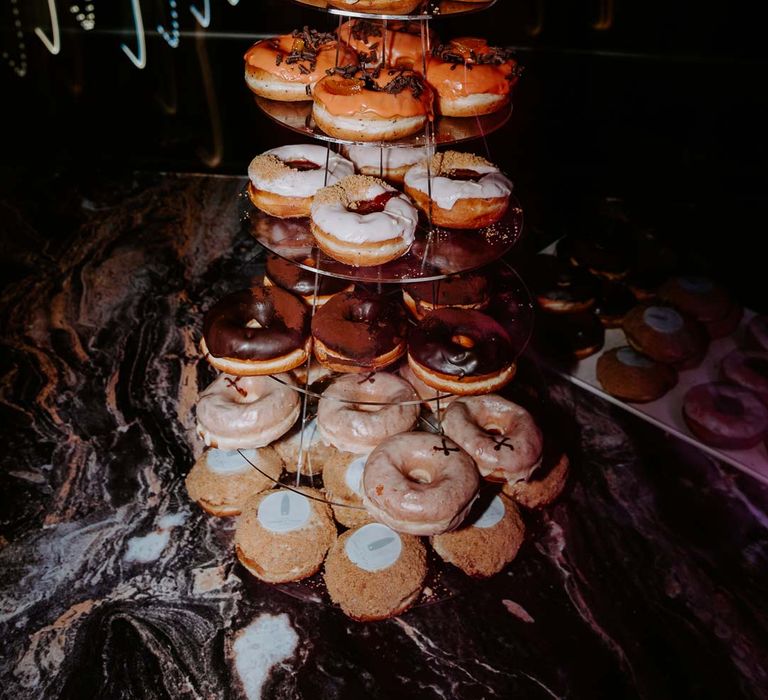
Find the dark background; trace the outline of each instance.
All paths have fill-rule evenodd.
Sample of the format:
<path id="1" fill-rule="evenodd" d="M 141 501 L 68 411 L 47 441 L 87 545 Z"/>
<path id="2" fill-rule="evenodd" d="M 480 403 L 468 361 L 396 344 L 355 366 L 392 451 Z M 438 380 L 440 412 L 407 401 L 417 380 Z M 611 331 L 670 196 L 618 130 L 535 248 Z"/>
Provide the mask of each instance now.
<path id="1" fill-rule="evenodd" d="M 686 264 L 694 271 L 705 269 L 728 284 L 746 304 L 765 311 L 768 298 L 762 291 L 763 255 L 758 253 L 766 228 L 766 190 L 768 102 L 762 17 L 745 3 L 633 2 L 626 0 L 502 0 L 483 13 L 437 19 L 432 24 L 441 37 L 483 35 L 493 43 L 516 46 L 526 70 L 516 89 L 512 122 L 487 140 L 488 153 L 511 174 L 526 212 L 528 230 L 553 239 L 572 226 L 583 210 L 608 197 L 620 198 L 633 221 L 655 227 L 678 246 L 693 254 Z M 5 201 L 61 178 L 75 184 L 141 170 L 205 172 L 243 175 L 251 157 L 267 148 L 299 139 L 269 122 L 258 111 L 242 79 L 242 54 L 259 35 L 281 33 L 305 24 L 329 30 L 338 23 L 334 17 L 281 0 L 242 0 L 236 7 L 223 0 L 211 0 L 211 25 L 200 30 L 186 0 L 177 2 L 183 36 L 174 50 L 153 30 L 159 22 L 169 26 L 168 0 L 141 0 L 147 39 L 147 67 L 139 71 L 119 48 L 122 41 L 136 50 L 130 1 L 94 0 L 97 24 L 91 32 L 80 29 L 68 2 L 57 2 L 62 31 L 60 54 L 51 55 L 32 31 L 35 26 L 49 27 L 47 3 L 18 2 L 27 52 L 27 75 L 19 78 L 4 60 L 0 68 L 7 126 L 0 174 Z M 10 1 L 0 8 L 1 48 L 12 56 L 16 48 Z M 481 142 L 464 146 L 482 154 L 487 146 Z"/>

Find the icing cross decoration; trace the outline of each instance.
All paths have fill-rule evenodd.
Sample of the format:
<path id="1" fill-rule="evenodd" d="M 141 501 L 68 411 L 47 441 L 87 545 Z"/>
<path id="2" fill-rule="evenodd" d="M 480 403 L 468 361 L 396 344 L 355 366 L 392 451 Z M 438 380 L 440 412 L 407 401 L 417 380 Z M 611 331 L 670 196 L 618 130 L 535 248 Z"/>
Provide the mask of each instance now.
<path id="1" fill-rule="evenodd" d="M 433 451 L 443 451 L 444 456 L 448 456 L 450 452 L 457 452 L 461 449 L 457 447 L 452 448 L 447 445 L 445 437 L 441 437 L 442 447 L 438 446 L 433 446 Z"/>
<path id="2" fill-rule="evenodd" d="M 246 397 L 248 393 L 246 389 L 243 388 L 238 385 L 240 379 L 239 375 L 233 379 L 226 377 L 225 378 L 228 387 L 236 388 L 236 390 L 241 396 Z"/>
<path id="3" fill-rule="evenodd" d="M 376 370 L 372 370 L 371 372 L 358 381 L 358 384 L 362 384 L 367 381 L 371 383 L 375 383 L 375 378 Z"/>
<path id="4" fill-rule="evenodd" d="M 494 451 L 500 451 L 502 447 L 506 447 L 513 451 L 515 450 L 514 446 L 508 442 L 510 438 L 506 436 L 502 436 L 501 439 L 494 437 L 493 440 L 495 444 Z"/>

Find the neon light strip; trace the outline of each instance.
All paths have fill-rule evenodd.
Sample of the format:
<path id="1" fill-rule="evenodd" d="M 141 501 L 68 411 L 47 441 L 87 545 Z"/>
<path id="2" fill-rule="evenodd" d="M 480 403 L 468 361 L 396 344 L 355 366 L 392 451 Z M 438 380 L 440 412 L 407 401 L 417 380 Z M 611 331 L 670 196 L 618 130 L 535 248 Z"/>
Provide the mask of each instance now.
<path id="1" fill-rule="evenodd" d="M 138 55 L 134 53 L 126 44 L 121 44 L 120 47 L 137 68 L 142 69 L 146 67 L 146 47 L 143 22 L 140 4 L 140 0 L 132 0 L 132 8 L 134 20 L 134 24 L 138 47 Z"/>
<path id="2" fill-rule="evenodd" d="M 55 0 L 48 0 L 48 5 L 51 23 L 53 39 L 51 41 L 40 27 L 35 27 L 34 32 L 46 47 L 52 55 L 57 55 L 60 51 L 61 47 L 59 25 L 58 15 L 56 9 Z"/>

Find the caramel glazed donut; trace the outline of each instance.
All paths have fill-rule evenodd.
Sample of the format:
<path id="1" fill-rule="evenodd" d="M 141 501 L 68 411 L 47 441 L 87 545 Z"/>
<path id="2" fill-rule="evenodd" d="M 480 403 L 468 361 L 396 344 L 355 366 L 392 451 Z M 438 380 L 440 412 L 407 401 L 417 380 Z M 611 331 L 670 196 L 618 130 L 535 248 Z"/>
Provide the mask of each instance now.
<path id="1" fill-rule="evenodd" d="M 407 171 L 404 182 L 406 192 L 421 210 L 430 215 L 434 224 L 451 228 L 464 229 L 478 228 L 491 225 L 501 219 L 507 209 L 513 185 L 492 163 L 476 155 L 452 151 L 434 154 L 430 161 L 416 165 Z M 430 207 L 430 189 L 432 202 Z"/>
<path id="2" fill-rule="evenodd" d="M 369 72 L 352 65 L 335 68 L 315 85 L 312 91 L 314 101 L 312 116 L 318 127 L 331 136 L 356 141 L 388 141 L 406 137 L 422 130 L 432 114 L 433 93 L 420 76 L 413 71 L 377 68 Z"/>
<path id="3" fill-rule="evenodd" d="M 306 27 L 302 30 L 295 30 L 291 33 L 257 42 L 245 53 L 245 79 L 250 90 L 261 97 L 282 101 L 307 101 L 312 99 L 310 93 L 311 87 L 339 62 L 343 64 L 358 64 L 357 54 L 343 43 L 336 40 L 333 34 L 318 32 Z"/>
<path id="4" fill-rule="evenodd" d="M 435 42 L 437 34 L 431 29 L 423 27 L 423 22 L 390 21 L 385 26 L 383 22 L 364 19 L 353 19 L 338 27 L 338 37 L 356 51 L 362 64 L 366 66 L 377 66 L 383 61 L 387 67 L 411 69 L 423 74 L 425 53 L 429 51 L 429 46 Z M 422 29 L 429 33 L 425 35 L 426 47 L 422 44 Z"/>
<path id="5" fill-rule="evenodd" d="M 310 227 L 318 245 L 326 254 L 339 261 L 355 266 L 370 266 L 382 264 L 405 254 L 413 243 L 419 214 L 406 196 L 381 180 L 361 175 L 353 175 L 319 191 L 315 196 L 310 212 Z"/>
<path id="6" fill-rule="evenodd" d="M 254 206 L 268 214 L 281 218 L 309 216 L 310 206 L 314 195 L 320 189 L 354 173 L 354 166 L 350 161 L 322 146 L 306 144 L 297 144 L 275 148 L 255 157 L 248 166 L 249 183 L 247 193 Z"/>
<path id="7" fill-rule="evenodd" d="M 310 310 L 305 303 L 278 287 L 255 287 L 227 295 L 209 309 L 204 318 L 201 351 L 210 364 L 221 371 L 240 376 L 267 375 L 289 371 L 307 360 L 311 347 L 311 337 L 309 333 Z"/>

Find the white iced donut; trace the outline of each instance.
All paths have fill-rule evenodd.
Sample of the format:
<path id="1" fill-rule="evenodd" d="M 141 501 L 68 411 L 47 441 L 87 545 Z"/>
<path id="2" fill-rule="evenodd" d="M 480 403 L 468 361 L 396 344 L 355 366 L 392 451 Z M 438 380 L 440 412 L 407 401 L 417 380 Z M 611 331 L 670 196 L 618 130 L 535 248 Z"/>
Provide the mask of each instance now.
<path id="1" fill-rule="evenodd" d="M 402 184 L 406 173 L 410 167 L 426 159 L 429 153 L 427 147 L 407 147 L 391 148 L 363 145 L 351 145 L 343 147 L 344 153 L 354 165 L 358 173 L 375 177 L 380 177 L 392 183 Z"/>

